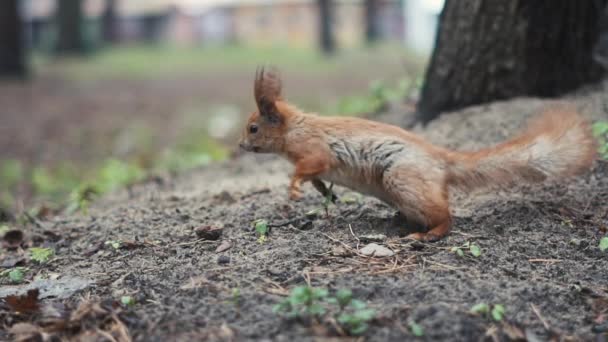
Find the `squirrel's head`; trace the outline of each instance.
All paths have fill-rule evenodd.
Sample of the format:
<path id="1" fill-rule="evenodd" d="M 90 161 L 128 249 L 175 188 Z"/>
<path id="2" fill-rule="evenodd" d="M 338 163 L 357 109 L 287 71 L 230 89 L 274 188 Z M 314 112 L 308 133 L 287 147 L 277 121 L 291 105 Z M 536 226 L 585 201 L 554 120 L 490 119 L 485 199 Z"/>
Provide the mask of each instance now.
<path id="1" fill-rule="evenodd" d="M 278 73 L 274 70 L 264 70 L 264 68 L 259 68 L 256 72 L 254 84 L 254 96 L 257 106 L 257 110 L 252 113 L 249 118 L 239 144 L 240 147 L 245 150 L 260 153 L 274 153 L 281 152 L 284 145 L 284 138 L 286 131 L 288 116 L 280 110 L 284 107 L 281 96 L 281 81 Z"/>

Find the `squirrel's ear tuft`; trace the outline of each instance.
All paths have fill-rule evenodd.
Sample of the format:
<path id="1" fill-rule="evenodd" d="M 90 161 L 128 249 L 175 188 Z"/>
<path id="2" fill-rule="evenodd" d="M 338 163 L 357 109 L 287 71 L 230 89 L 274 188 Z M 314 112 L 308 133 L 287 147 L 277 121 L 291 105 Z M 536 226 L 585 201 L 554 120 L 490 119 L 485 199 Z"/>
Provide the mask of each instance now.
<path id="1" fill-rule="evenodd" d="M 282 83 L 278 71 L 273 68 L 266 70 L 262 67 L 256 70 L 254 85 L 254 96 L 261 116 L 273 123 L 280 123 L 282 119 L 280 114 L 276 106 L 275 102 L 281 99 L 281 93 Z"/>

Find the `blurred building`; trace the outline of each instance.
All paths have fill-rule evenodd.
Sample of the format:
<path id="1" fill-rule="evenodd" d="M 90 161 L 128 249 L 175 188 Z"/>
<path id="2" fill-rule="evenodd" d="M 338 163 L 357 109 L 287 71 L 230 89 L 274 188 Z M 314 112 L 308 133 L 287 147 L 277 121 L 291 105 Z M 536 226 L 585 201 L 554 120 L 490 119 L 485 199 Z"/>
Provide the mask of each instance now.
<path id="1" fill-rule="evenodd" d="M 148 0 L 144 1 L 126 0 L 116 0 L 116 34 L 121 42 L 158 41 L 167 41 L 171 43 L 193 45 L 208 43 L 242 43 L 260 45 L 278 44 L 302 47 L 316 46 L 318 38 L 318 12 L 316 0 Z M 379 0 L 377 13 L 381 39 L 386 40 L 413 42 L 413 46 L 422 51 L 432 45 L 438 12 L 432 9 L 441 8 L 443 0 Z M 338 45 L 343 47 L 361 44 L 364 38 L 364 0 L 334 0 L 334 32 Z M 45 37 L 52 37 L 52 20 L 56 5 L 55 0 L 24 0 L 24 16 L 29 29 L 32 45 L 39 46 Z M 100 17 L 104 9 L 105 0 L 83 0 L 85 14 L 90 32 L 95 33 L 94 26 L 100 24 Z"/>

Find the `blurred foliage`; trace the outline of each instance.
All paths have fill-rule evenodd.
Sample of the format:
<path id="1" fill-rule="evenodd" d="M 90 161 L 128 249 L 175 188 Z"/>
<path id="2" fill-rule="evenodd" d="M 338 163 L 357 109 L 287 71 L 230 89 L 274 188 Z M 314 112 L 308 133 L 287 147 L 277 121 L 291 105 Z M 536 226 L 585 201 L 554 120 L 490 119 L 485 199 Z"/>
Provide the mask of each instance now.
<path id="1" fill-rule="evenodd" d="M 372 113 L 376 113 L 384 110 L 389 103 L 395 101 L 401 101 L 412 95 L 412 93 L 420 88 L 421 84 L 421 78 L 404 78 L 399 81 L 397 85 L 392 87 L 388 85 L 383 81 L 377 80 L 370 84 L 368 93 L 360 96 L 350 96 L 344 97 L 338 100 L 337 104 L 328 107 L 322 112 L 331 115 L 345 115 L 349 116 Z"/>
<path id="2" fill-rule="evenodd" d="M 166 172 L 178 172 L 205 165 L 213 161 L 219 161 L 224 159 L 229 155 L 229 150 L 217 141 L 205 136 L 201 138 L 193 135 L 189 139 L 185 139 L 174 147 L 156 155 L 143 157 L 137 153 L 149 153 L 145 144 L 129 158 L 125 159 L 109 158 L 95 165 L 78 164 L 74 162 L 61 162 L 54 166 L 35 166 L 28 171 L 18 160 L 5 160 L 0 165 L 0 179 L 1 189 L 0 206 L 7 207 L 13 207 L 17 185 L 21 183 L 25 186 L 31 188 L 32 194 L 39 201 L 46 202 L 56 209 L 64 208 L 69 212 L 81 211 L 86 214 L 89 204 L 99 195 L 104 194 L 144 180 L 149 176 Z"/>
<path id="3" fill-rule="evenodd" d="M 117 78 L 144 79 L 157 79 L 172 75 L 184 74 L 194 76 L 204 76 L 206 72 L 230 69 L 250 72 L 260 65 L 278 65 L 283 71 L 296 70 L 305 70 L 318 73 L 322 75 L 331 72 L 338 73 L 347 70 L 355 74 L 360 70 L 352 65 L 368 66 L 372 67 L 384 58 L 378 56 L 392 56 L 384 59 L 394 62 L 397 55 L 406 65 L 407 69 L 422 70 L 426 60 L 396 44 L 379 45 L 373 49 L 359 48 L 343 49 L 333 58 L 327 58 L 316 50 L 283 46 L 253 47 L 245 45 L 209 45 L 197 47 L 184 47 L 161 44 L 110 47 L 102 50 L 86 59 L 67 59 L 60 62 L 45 54 L 36 54 L 33 61 L 36 69 L 44 69 L 44 66 L 50 64 L 64 75 L 77 80 L 93 80 Z"/>

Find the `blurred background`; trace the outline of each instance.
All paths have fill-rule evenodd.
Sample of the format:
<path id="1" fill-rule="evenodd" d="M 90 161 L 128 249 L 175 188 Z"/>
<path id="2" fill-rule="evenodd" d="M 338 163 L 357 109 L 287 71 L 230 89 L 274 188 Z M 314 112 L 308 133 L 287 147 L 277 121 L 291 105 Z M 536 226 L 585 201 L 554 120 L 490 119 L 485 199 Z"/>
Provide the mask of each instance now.
<path id="1" fill-rule="evenodd" d="M 0 6 L 0 206 L 6 214 L 25 210 L 50 211 L 66 208 L 81 209 L 96 195 L 133 183 L 229 158 L 234 151 L 244 118 L 255 108 L 252 96 L 252 82 L 256 65 L 273 64 L 282 71 L 287 98 L 306 110 L 335 115 L 362 115 L 376 112 L 395 102 L 406 107 L 414 103 L 428 58 L 434 45 L 436 28 L 444 0 L 31 0 L 1 0 Z"/>

